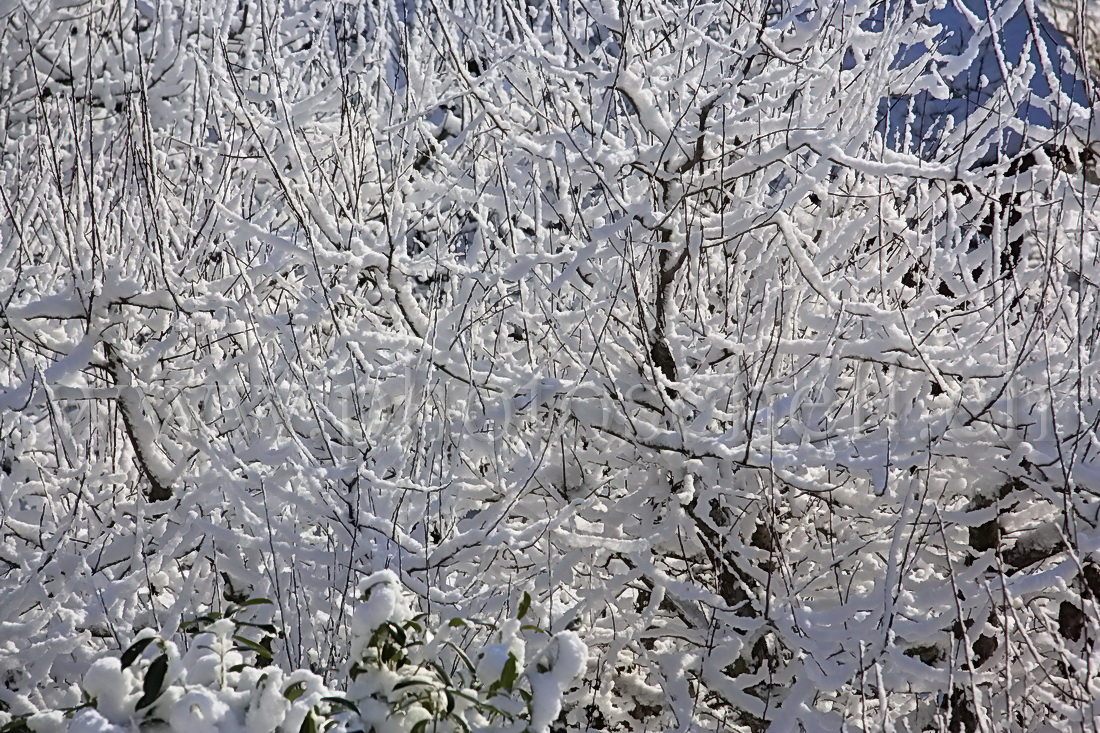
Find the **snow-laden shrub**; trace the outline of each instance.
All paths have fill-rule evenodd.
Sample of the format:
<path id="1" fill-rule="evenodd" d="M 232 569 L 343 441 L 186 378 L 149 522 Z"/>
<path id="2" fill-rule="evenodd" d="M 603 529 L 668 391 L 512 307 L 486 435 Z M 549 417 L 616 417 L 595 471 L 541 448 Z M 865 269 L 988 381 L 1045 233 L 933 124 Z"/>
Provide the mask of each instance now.
<path id="1" fill-rule="evenodd" d="M 245 610 L 271 601 L 255 598 L 220 614 L 208 614 L 188 625 L 190 640 L 184 648 L 146 628 L 123 653 L 103 656 L 93 662 L 83 676 L 84 705 L 11 718 L 0 730 L 13 732 L 124 733 L 133 729 L 180 733 L 212 732 L 225 733 L 344 733 L 440 733 L 480 731 L 546 731 L 561 711 L 563 693 L 586 666 L 587 648 L 572 630 L 552 635 L 526 666 L 526 633 L 546 633 L 512 618 L 497 628 L 478 621 L 492 632 L 493 642 L 483 647 L 475 662 L 451 639 L 453 629 L 469 626 L 457 618 L 436 632 L 426 631 L 427 614 L 415 615 L 396 575 L 387 569 L 362 580 L 353 620 L 351 654 L 345 669 L 348 684 L 332 684 L 310 670 L 299 669 L 287 672 L 272 663 L 272 645 L 278 633 L 274 626 L 245 620 Z M 529 598 L 519 610 L 525 615 Z"/>
<path id="2" fill-rule="evenodd" d="M 487 624 L 491 639 L 472 660 L 456 642 L 458 633 L 473 624 L 457 617 L 433 633 L 424 629 L 426 614 L 413 615 L 395 574 L 384 570 L 361 581 L 359 588 L 360 601 L 353 616 L 351 654 L 349 659 L 347 697 L 354 702 L 367 731 L 429 731 L 546 731 L 559 714 L 564 693 L 585 667 L 588 649 L 572 630 L 553 634 L 540 649 L 528 650 L 525 634 L 546 634 L 533 625 L 521 625 L 531 601 L 528 596 L 520 605 L 517 616 L 496 627 Z"/>
<path id="3" fill-rule="evenodd" d="M 286 635 L 273 654 L 279 667 L 335 675 L 347 662 L 357 578 L 394 566 L 443 628 L 396 666 L 416 666 L 425 646 L 468 648 L 485 627 L 449 627 L 452 618 L 509 619 L 526 590 L 535 622 L 553 633 L 582 622 L 592 662 L 584 695 L 570 693 L 564 725 L 576 730 L 891 731 L 1087 730 L 1100 694 L 1100 197 L 1098 107 L 1082 101 L 1030 0 L 591 2 L 344 0 L 0 0 L 0 710 L 15 717 L 80 705 L 84 671 L 132 629 L 155 628 L 171 639 L 190 608 L 271 597 Z M 479 714 L 499 725 L 540 683 L 537 656 L 501 625 L 474 666 L 501 683 Z M 388 707 L 391 694 L 430 701 L 445 680 L 375 690 L 357 704 Z M 356 651 L 380 655 L 404 627 L 405 619 Z M 358 671 L 351 687 L 381 682 Z M 196 697 L 196 715 L 219 711 Z M 554 711 L 533 704 L 536 723 Z"/>

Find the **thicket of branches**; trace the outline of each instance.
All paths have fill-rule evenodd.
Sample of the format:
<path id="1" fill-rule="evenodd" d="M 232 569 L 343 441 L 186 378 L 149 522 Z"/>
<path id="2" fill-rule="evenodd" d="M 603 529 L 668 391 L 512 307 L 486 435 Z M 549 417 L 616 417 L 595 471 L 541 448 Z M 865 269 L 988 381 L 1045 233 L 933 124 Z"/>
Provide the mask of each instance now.
<path id="1" fill-rule="evenodd" d="M 1100 6 L 1081 0 L 1044 0 L 1038 5 L 1078 53 L 1081 65 L 1086 66 L 1094 74 L 1100 71 Z"/>
<path id="2" fill-rule="evenodd" d="M 1095 729 L 1100 606 L 1097 173 L 1087 137 L 1092 103 L 1064 87 L 1073 58 L 1048 42 L 1031 0 L 974 11 L 959 3 L 803 2 L 612 3 L 243 1 L 238 3 L 27 2 L 5 9 L 0 32 L 0 709 L 14 715 L 80 703 L 79 677 L 100 650 L 126 648 L 144 625 L 170 638 L 190 616 L 262 595 L 277 601 L 278 662 L 330 677 L 346 657 L 357 579 L 388 566 L 441 625 L 456 617 L 507 618 L 527 591 L 535 624 L 552 633 L 575 627 L 589 648 L 589 670 L 567 698 L 559 725 L 590 730 L 871 730 Z M 1007 23 L 1027 29 L 1023 55 L 1003 51 Z M 997 68 L 996 86 L 974 77 L 976 64 Z M 948 10 L 970 28 L 944 30 Z"/>

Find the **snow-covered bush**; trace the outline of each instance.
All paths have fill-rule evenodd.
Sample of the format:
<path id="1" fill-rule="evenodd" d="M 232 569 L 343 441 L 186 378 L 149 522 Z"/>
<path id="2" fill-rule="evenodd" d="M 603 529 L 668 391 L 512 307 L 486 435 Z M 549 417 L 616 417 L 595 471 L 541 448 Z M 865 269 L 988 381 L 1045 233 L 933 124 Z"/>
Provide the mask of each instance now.
<path id="1" fill-rule="evenodd" d="M 347 696 L 357 704 L 363 720 L 369 720 L 376 730 L 454 733 L 461 731 L 509 731 L 546 732 L 561 710 L 564 691 L 574 686 L 587 664 L 587 648 L 574 631 L 561 631 L 551 637 L 534 625 L 520 625 L 530 605 L 529 597 L 520 605 L 517 618 L 505 621 L 497 630 L 493 624 L 480 623 L 489 630 L 490 642 L 477 651 L 474 662 L 458 643 L 462 638 L 454 631 L 470 625 L 458 617 L 433 633 L 422 633 L 423 615 L 414 616 L 395 574 L 385 570 L 362 581 L 358 589 L 362 599 L 352 620 L 353 636 L 349 666 Z M 533 646 L 541 649 L 527 662 L 528 635 L 543 635 Z M 442 660 L 454 659 L 450 666 Z"/>
<path id="2" fill-rule="evenodd" d="M 81 706 L 81 676 L 97 658 L 128 648 L 130 629 L 156 628 L 168 644 L 192 612 L 265 596 L 284 639 L 271 650 L 276 666 L 346 680 L 365 705 L 407 704 L 406 721 L 478 714 L 496 725 L 528 709 L 533 723 L 592 730 L 901 730 L 1080 729 L 1095 718 L 1100 620 L 1100 229 L 1095 118 L 1030 0 L 762 0 L 527 2 L 516 0 L 159 0 L 23 0 L 0 3 L 0 711 L 14 717 Z M 390 567 L 438 626 L 431 642 L 496 681 L 485 709 L 447 691 L 477 687 L 425 667 L 408 687 L 393 680 L 415 617 L 374 628 L 354 614 L 358 579 Z M 560 710 L 536 692 L 562 688 L 551 661 L 578 659 L 569 629 L 579 622 L 591 661 L 583 688 L 565 691 Z M 550 633 L 546 650 L 522 654 L 511 620 L 526 597 L 530 621 Z M 228 714 L 197 692 L 195 716 Z M 385 605 L 384 583 L 365 602 Z"/>
<path id="3" fill-rule="evenodd" d="M 360 582 L 361 601 L 355 608 L 347 683 L 336 687 L 308 669 L 285 672 L 272 662 L 272 646 L 278 631 L 270 624 L 244 620 L 250 610 L 271 600 L 256 599 L 189 623 L 191 637 L 185 649 L 147 629 L 120 655 L 100 656 L 84 673 L 80 687 L 85 703 L 65 709 L 24 714 L 6 722 L 0 730 L 11 732 L 126 733 L 135 729 L 182 733 L 309 733 L 357 731 L 364 733 L 544 732 L 560 714 L 563 693 L 585 669 L 588 649 L 574 632 L 563 631 L 548 639 L 530 665 L 524 665 L 526 642 L 518 618 L 505 622 L 496 642 L 483 647 L 476 669 L 448 632 L 425 632 L 426 614 L 413 615 L 409 595 L 392 572 L 381 571 Z M 466 625 L 455 618 L 449 627 Z"/>

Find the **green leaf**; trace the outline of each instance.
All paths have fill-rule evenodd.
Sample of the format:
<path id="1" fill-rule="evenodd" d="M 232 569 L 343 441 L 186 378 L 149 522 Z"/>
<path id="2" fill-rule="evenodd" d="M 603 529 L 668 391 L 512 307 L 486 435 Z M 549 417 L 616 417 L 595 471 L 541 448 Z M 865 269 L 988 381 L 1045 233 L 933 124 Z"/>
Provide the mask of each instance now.
<path id="1" fill-rule="evenodd" d="M 434 686 L 433 682 L 428 680 L 414 679 L 410 679 L 395 684 L 392 689 L 396 691 L 402 689 L 413 686 Z"/>
<path id="2" fill-rule="evenodd" d="M 268 660 L 273 658 L 271 650 L 251 640 L 239 635 L 235 635 L 231 638 L 238 644 L 237 651 L 251 651 L 257 654 L 261 659 Z"/>
<path id="3" fill-rule="evenodd" d="M 465 652 L 452 642 L 445 640 L 444 645 L 452 648 L 458 657 L 468 669 L 471 673 L 475 672 L 475 667 Z"/>
<path id="4" fill-rule="evenodd" d="M 305 718 L 299 730 L 299 733 L 319 733 L 317 729 L 316 719 L 311 711 Z"/>
<path id="5" fill-rule="evenodd" d="M 393 712 L 404 712 L 409 708 L 416 704 L 421 702 L 424 698 L 422 695 L 410 694 L 401 698 L 400 702 L 389 701 Z"/>
<path id="6" fill-rule="evenodd" d="M 529 593 L 525 591 L 524 593 L 518 609 L 517 619 L 523 619 L 530 607 L 532 599 Z"/>
<path id="7" fill-rule="evenodd" d="M 273 653 L 272 646 L 274 637 L 269 636 L 260 641 L 260 646 L 268 652 L 267 658 L 260 661 L 260 666 L 266 666 L 273 663 Z"/>
<path id="8" fill-rule="evenodd" d="M 87 708 L 95 707 L 95 704 L 91 702 L 86 702 L 79 705 L 62 709 L 66 718 L 70 719 L 78 712 Z"/>
<path id="9" fill-rule="evenodd" d="M 448 693 L 464 699 L 478 707 L 492 707 L 486 705 L 478 698 L 458 689 L 448 690 Z"/>
<path id="10" fill-rule="evenodd" d="M 273 624 L 261 624 L 237 620 L 235 622 L 238 627 L 246 627 L 258 629 L 272 635 L 277 635 L 280 633 Z"/>
<path id="11" fill-rule="evenodd" d="M 501 675 L 500 680 L 501 685 L 506 689 L 511 691 L 518 677 L 518 661 L 514 654 L 509 651 L 508 659 L 504 665 Z"/>
<path id="12" fill-rule="evenodd" d="M 164 681 L 168 668 L 168 659 L 167 655 L 162 654 L 153 661 L 147 671 L 143 683 L 143 694 L 137 703 L 136 710 L 151 706 L 159 697 L 163 691 Z"/>
<path id="13" fill-rule="evenodd" d="M 494 632 L 497 628 L 496 624 L 474 618 L 468 618 L 456 617 L 448 620 L 448 625 L 452 627 L 479 626 L 483 627 Z"/>
<path id="14" fill-rule="evenodd" d="M 404 630 L 396 624 L 391 621 L 387 621 L 386 625 L 397 644 L 402 647 L 406 646 L 407 640 L 407 636 Z"/>
<path id="15" fill-rule="evenodd" d="M 430 719 L 426 719 L 419 721 L 411 727 L 410 733 L 425 733 L 427 729 L 427 725 L 431 722 L 434 722 Z"/>
<path id="16" fill-rule="evenodd" d="M 292 702 L 296 701 L 306 691 L 306 686 L 304 682 L 296 682 L 285 689 L 283 694 L 285 698 Z"/>
<path id="17" fill-rule="evenodd" d="M 322 698 L 322 701 L 334 706 L 343 708 L 348 711 L 353 712 L 359 716 L 360 712 L 356 704 L 350 700 L 346 698 L 338 696 L 329 696 Z"/>
<path id="18" fill-rule="evenodd" d="M 5 733 L 31 733 L 31 729 L 27 725 L 28 715 L 22 715 L 14 718 L 1 728 L 0 727 L 0 732 Z"/>
<path id="19" fill-rule="evenodd" d="M 135 662 L 140 657 L 143 652 L 157 637 L 151 636 L 140 640 L 131 645 L 121 656 L 121 669 L 125 670 Z"/>
<path id="20" fill-rule="evenodd" d="M 521 626 L 521 630 L 534 631 L 539 632 L 543 634 L 550 635 L 549 632 L 536 625 L 529 624 Z"/>
<path id="21" fill-rule="evenodd" d="M 258 605 L 274 605 L 272 600 L 262 597 L 251 598 L 240 603 L 240 607 L 243 608 Z"/>
<path id="22" fill-rule="evenodd" d="M 192 633 L 196 632 L 222 618 L 220 613 L 213 612 L 181 623 L 181 627 L 186 631 Z"/>
<path id="23" fill-rule="evenodd" d="M 435 672 L 445 685 L 449 686 L 453 686 L 450 676 L 443 667 L 443 666 L 436 661 L 429 660 L 424 663 Z"/>

